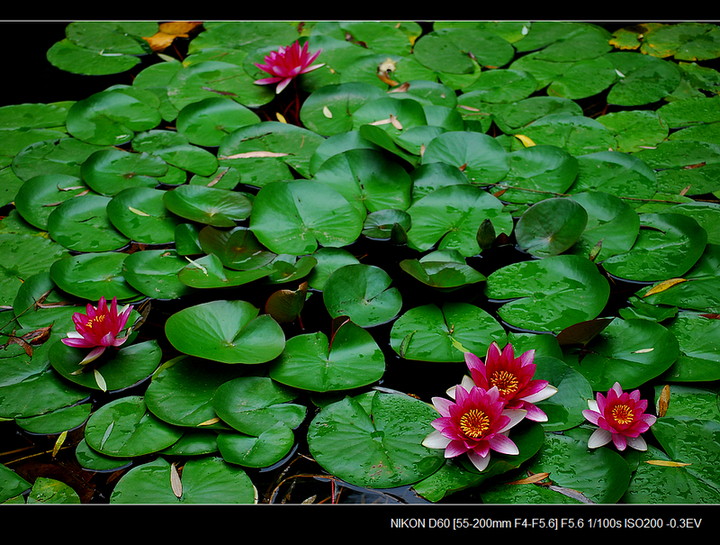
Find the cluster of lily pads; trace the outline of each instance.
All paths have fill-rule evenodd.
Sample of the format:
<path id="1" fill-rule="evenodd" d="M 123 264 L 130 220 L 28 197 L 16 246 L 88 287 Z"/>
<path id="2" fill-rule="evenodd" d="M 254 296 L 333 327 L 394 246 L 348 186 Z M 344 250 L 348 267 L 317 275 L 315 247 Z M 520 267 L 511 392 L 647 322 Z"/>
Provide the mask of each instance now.
<path id="1" fill-rule="evenodd" d="M 289 468 L 297 455 L 312 459 L 321 472 L 356 489 L 409 489 L 423 501 L 479 501 L 491 503 L 717 503 L 720 498 L 718 381 L 720 370 L 720 74 L 710 62 L 720 56 L 720 27 L 705 23 L 647 24 L 610 31 L 598 24 L 556 22 L 386 22 L 205 22 L 188 43 L 186 58 L 153 52 L 151 38 L 164 30 L 156 23 L 70 23 L 65 38 L 48 51 L 48 61 L 61 69 L 82 74 L 121 74 L 135 68 L 134 79 L 72 102 L 10 105 L 0 108 L 0 187 L 5 215 L 0 224 L 0 342 L 0 417 L 27 433 L 56 436 L 59 450 L 71 429 L 84 430 L 73 451 L 80 466 L 92 472 L 122 471 L 109 503 L 250 503 L 260 501 L 253 470 Z M 466 351 L 483 358 L 492 344 L 535 351 L 536 378 L 552 383 L 558 393 L 538 403 L 548 421 L 522 421 L 511 430 L 519 454 L 494 454 L 485 470 L 422 444 L 439 414 L 429 400 L 461 381 Z M 657 420 L 646 435 L 647 451 L 618 452 L 612 444 L 589 450 L 588 402 L 617 384 L 654 399 Z M 75 328 L 71 316 L 103 298 L 133 306 L 128 340 L 80 366 L 88 351 L 62 343 Z M 300 40 L 324 64 L 281 90 L 254 83 L 267 75 L 257 67 L 267 55 Z M 0 502 L 77 501 L 68 486 L 45 478 L 29 483 L 8 465 L 0 467 Z"/>

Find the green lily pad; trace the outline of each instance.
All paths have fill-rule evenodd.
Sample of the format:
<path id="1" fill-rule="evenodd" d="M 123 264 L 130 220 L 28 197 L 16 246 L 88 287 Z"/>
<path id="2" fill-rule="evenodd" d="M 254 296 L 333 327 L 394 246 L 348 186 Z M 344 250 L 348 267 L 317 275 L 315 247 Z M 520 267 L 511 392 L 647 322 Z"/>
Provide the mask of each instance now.
<path id="1" fill-rule="evenodd" d="M 525 420 L 516 425 L 511 431 L 511 436 L 519 451 L 518 455 L 504 455 L 493 452 L 487 468 L 482 472 L 478 472 L 466 457 L 446 460 L 440 469 L 428 477 L 417 483 L 413 486 L 413 490 L 427 500 L 434 502 L 439 501 L 453 493 L 472 487 L 477 487 L 488 480 L 516 469 L 535 455 L 543 444 L 544 438 L 543 428 L 540 424 Z"/>
<path id="2" fill-rule="evenodd" d="M 590 430 L 579 429 L 563 434 L 546 434 L 542 447 L 527 469 L 534 474 L 549 473 L 553 484 L 552 493 L 542 492 L 543 487 L 532 484 L 521 485 L 501 484 L 491 488 L 481 495 L 484 503 L 587 503 L 610 504 L 618 502 L 627 489 L 631 478 L 631 472 L 627 462 L 616 452 L 608 448 L 600 448 L 589 452 L 587 446 Z M 518 478 L 527 477 L 524 472 Z"/>
<path id="3" fill-rule="evenodd" d="M 110 51 L 106 53 L 102 51 L 80 46 L 67 39 L 64 39 L 52 45 L 48 52 L 48 60 L 53 66 L 69 72 L 87 75 L 106 75 L 124 72 L 131 69 L 140 62 L 139 57 L 117 53 Z"/>
<path id="4" fill-rule="evenodd" d="M 207 429 L 213 429 L 219 425 L 210 423 L 217 417 L 212 404 L 215 390 L 226 382 L 244 375 L 245 370 L 241 367 L 189 356 L 180 356 L 164 364 L 155 374 L 145 393 L 145 401 L 148 408 L 155 416 L 170 424 L 178 426 Z"/>
<path id="5" fill-rule="evenodd" d="M 158 184 L 157 178 L 164 175 L 168 171 L 168 166 L 161 158 L 145 153 L 132 153 L 114 148 L 95 152 L 84 162 L 81 168 L 81 175 L 86 184 L 96 192 L 106 196 L 112 196 L 127 188 L 134 187 L 155 188 Z"/>
<path id="6" fill-rule="evenodd" d="M 587 211 L 579 204 L 572 200 L 564 198 L 554 198 L 543 200 L 533 205 L 524 212 L 520 218 L 515 229 L 518 245 L 527 252 L 537 257 L 546 257 L 559 254 L 570 248 L 577 241 L 584 231 L 588 220 Z"/>
<path id="7" fill-rule="evenodd" d="M 217 444 L 220 452 L 226 462 L 247 467 L 261 468 L 273 466 L 289 453 L 295 443 L 295 439 L 293 431 L 282 423 L 278 423 L 262 432 L 257 437 L 238 433 L 224 432 L 218 433 Z"/>
<path id="8" fill-rule="evenodd" d="M 546 258 L 539 261 L 527 261 L 514 263 L 501 268 L 488 276 L 485 286 L 485 296 L 502 302 L 507 300 L 498 310 L 499 317 L 512 326 L 531 331 L 559 331 L 571 325 L 597 317 L 604 308 L 608 300 L 610 291 L 609 284 L 590 260 L 583 257 L 571 255 L 560 255 Z"/>
<path id="9" fill-rule="evenodd" d="M 47 230 L 47 219 L 56 206 L 88 190 L 87 186 L 77 177 L 63 174 L 49 174 L 34 177 L 24 182 L 14 197 L 15 206 L 17 210 L 26 221 L 38 229 Z"/>
<path id="10" fill-rule="evenodd" d="M 207 289 L 233 287 L 252 282 L 259 279 L 264 278 L 274 273 L 275 269 L 272 265 L 246 270 L 235 270 L 224 267 L 222 261 L 215 254 L 211 254 L 191 261 L 177 273 L 180 282 L 192 288 Z"/>
<path id="11" fill-rule="evenodd" d="M 468 303 L 445 303 L 442 307 L 432 304 L 412 308 L 400 316 L 393 325 L 390 335 L 390 347 L 402 357 L 409 360 L 443 362 L 464 362 L 464 352 L 468 351 L 477 354 L 486 354 L 491 342 L 497 342 L 501 347 L 507 343 L 507 336 L 502 326 L 487 311 Z"/>
<path id="12" fill-rule="evenodd" d="M 713 490 L 716 498 L 720 487 L 720 477 L 716 466 L 712 462 L 720 452 L 720 445 L 718 438 L 720 424 L 711 420 L 703 420 L 690 416 L 666 417 L 658 419 L 651 429 L 653 434 L 659 442 L 670 460 L 677 462 L 690 464 L 679 469 L 682 476 L 679 480 L 691 481 L 693 485 L 690 492 L 695 498 L 706 496 L 709 488 Z M 680 497 L 683 502 L 689 499 L 687 495 Z M 696 448 L 699 443 L 704 448 Z"/>
<path id="13" fill-rule="evenodd" d="M 572 155 L 576 157 L 583 154 L 605 151 L 609 149 L 613 149 L 617 146 L 613 134 L 603 125 L 594 119 L 583 116 L 566 113 L 551 113 L 540 118 L 523 128 L 521 133 L 538 145 L 552 145 L 564 149 Z"/>
<path id="14" fill-rule="evenodd" d="M 373 212 L 386 209 L 406 210 L 411 205 L 411 195 L 412 181 L 409 174 L 397 163 L 386 159 L 382 153 L 373 150 L 359 149 L 337 154 L 325 161 L 315 174 L 313 179 L 334 188 L 362 213 Z"/>
<path id="15" fill-rule="evenodd" d="M 22 380 L 0 387 L 0 417 L 8 419 L 37 416 L 76 404 L 88 396 L 87 389 L 66 381 L 48 365 Z"/>
<path id="16" fill-rule="evenodd" d="M 143 397 L 139 396 L 126 396 L 110 402 L 96 410 L 88 421 L 85 428 L 85 439 L 90 447 L 104 455 L 118 457 L 135 457 L 153 453 L 168 447 L 177 441 L 182 435 L 181 429 L 167 424 L 161 421 L 148 412 Z"/>
<path id="17" fill-rule="evenodd" d="M 271 379 L 291 387 L 317 392 L 349 390 L 370 384 L 380 379 L 385 371 L 385 357 L 372 336 L 360 326 L 348 321 L 335 330 L 331 338 L 320 332 L 298 335 L 288 340 L 285 350 L 273 363 L 269 371 Z"/>
<path id="18" fill-rule="evenodd" d="M 241 193 L 222 189 L 197 185 L 183 185 L 165 193 L 163 197 L 163 201 L 168 210 L 179 216 L 193 221 L 218 227 L 235 227 L 237 221 L 242 221 L 249 216 L 252 205 L 249 199 Z"/>
<path id="19" fill-rule="evenodd" d="M 658 112 L 643 110 L 624 110 L 626 111 L 612 112 L 601 116 L 596 119 L 612 132 L 618 144 L 616 150 L 623 153 L 636 152 L 648 147 L 652 147 L 665 140 L 669 133 L 669 122 Z"/>
<path id="20" fill-rule="evenodd" d="M 348 397 L 323 408 L 310 424 L 308 432 L 308 445 L 313 458 L 327 471 L 356 486 L 379 488 L 386 488 L 407 485 L 427 477 L 439 468 L 443 461 L 442 451 L 421 446 L 422 440 L 433 430 L 429 423 L 438 415 L 434 408 L 423 402 L 405 395 L 395 394 L 375 393 L 367 411 L 356 399 Z"/>
<path id="21" fill-rule="evenodd" d="M 492 184 L 503 180 L 509 170 L 508 158 L 505 149 L 494 139 L 488 135 L 474 132 L 460 131 L 450 131 L 442 134 L 433 139 L 426 147 L 422 160 L 423 164 L 443 162 L 461 169 L 471 183 L 482 185 Z"/>
<path id="22" fill-rule="evenodd" d="M 155 460 L 133 468 L 118 481 L 110 498 L 110 504 L 253 504 L 256 500 L 257 493 L 247 473 L 242 469 L 228 464 L 220 458 L 209 457 L 189 460 L 184 465 L 182 473 L 182 492 L 179 496 L 174 493 L 170 484 L 172 479 L 172 465 L 160 456 Z"/>
<path id="23" fill-rule="evenodd" d="M 454 288 L 483 281 L 486 277 L 467 264 L 465 259 L 459 252 L 452 250 L 441 250 L 431 252 L 419 259 L 404 259 L 399 264 L 401 269 L 424 284 L 435 288 L 444 289 Z"/>
<path id="24" fill-rule="evenodd" d="M 274 121 L 259 123 L 238 128 L 223 139 L 219 146 L 217 156 L 221 166 L 231 166 L 239 171 L 244 184 L 261 187 L 273 181 L 294 179 L 293 170 L 306 178 L 310 176 L 310 160 L 316 149 L 325 140 L 319 134 L 297 126 Z"/>
<path id="25" fill-rule="evenodd" d="M 228 363 L 256 364 L 270 361 L 281 353 L 285 345 L 284 333 L 278 324 L 268 315 L 258 315 L 258 309 L 244 301 L 227 301 L 217 300 L 186 308 L 170 316 L 165 325 L 166 334 L 171 344 L 181 352 L 198 357 Z"/>
<path id="26" fill-rule="evenodd" d="M 630 280 L 653 282 L 682 276 L 697 262 L 705 250 L 707 239 L 707 234 L 694 219 L 683 215 L 668 213 L 640 215 L 640 230 L 636 242 L 628 252 L 610 257 L 603 262 L 603 267 L 612 275 Z"/>
<path id="27" fill-rule="evenodd" d="M 122 91 L 105 91 L 92 95 L 85 99 L 75 102 L 68 112 L 67 119 L 67 129 L 70 134 L 78 139 L 91 144 L 107 146 L 116 146 L 130 141 L 136 132 L 152 129 L 160 123 L 162 117 L 156 109 Z"/>
<path id="28" fill-rule="evenodd" d="M 680 352 L 677 359 L 665 376 L 671 382 L 691 382 L 714 381 L 720 379 L 720 357 L 717 352 L 717 347 L 720 340 L 720 319 L 711 319 L 695 313 L 683 312 L 673 319 L 668 325 L 668 329 L 677 339 Z"/>
<path id="29" fill-rule="evenodd" d="M 717 502 L 718 488 L 712 483 L 707 482 L 706 477 L 690 466 L 676 466 L 677 463 L 689 463 L 684 460 L 674 460 L 661 450 L 649 444 L 647 451 L 641 453 L 633 478 L 625 494 L 622 499 L 623 503 L 634 504 L 691 504 L 696 505 Z M 656 486 L 660 481 L 664 486 Z M 661 464 L 667 462 L 666 466 Z"/>
<path id="30" fill-rule="evenodd" d="M 720 188 L 717 181 L 720 168 L 720 145 L 710 142 L 703 142 L 680 140 L 669 140 L 660 143 L 652 149 L 644 149 L 633 154 L 647 164 L 651 168 L 657 171 L 657 184 L 658 190 L 675 195 L 682 193 L 691 196 L 716 191 Z"/>
<path id="31" fill-rule="evenodd" d="M 254 108 L 262 106 L 274 98 L 274 91 L 267 86 L 255 85 L 253 80 L 242 67 L 232 63 L 212 60 L 190 64 L 175 72 L 167 86 L 167 93 L 170 100 L 179 112 L 188 105 L 199 102 L 207 98 L 215 98 L 219 95 L 229 97 L 248 108 Z"/>
<path id="32" fill-rule="evenodd" d="M 568 192 L 573 194 L 584 191 L 600 191 L 611 194 L 623 199 L 635 209 L 642 203 L 642 199 L 654 197 L 657 190 L 657 179 L 656 174 L 651 166 L 631 155 L 612 151 L 602 151 L 578 156 L 578 177 Z"/>
<path id="33" fill-rule="evenodd" d="M 198 102 L 190 103 L 180 110 L 177 117 L 177 129 L 179 133 L 187 137 L 190 142 L 199 146 L 218 146 L 225 137 L 238 128 L 260 122 L 260 118 L 255 112 L 233 100 L 223 97 L 209 97 Z"/>
<path id="34" fill-rule="evenodd" d="M 119 249 L 127 245 L 131 241 L 113 226 L 108 215 L 107 209 L 111 199 L 105 196 L 89 193 L 82 194 L 65 201 L 51 212 L 47 220 L 48 231 L 53 240 L 70 250 L 88 252 L 99 252 Z"/>
<path id="35" fill-rule="evenodd" d="M 134 187 L 125 189 L 118 193 L 108 202 L 106 210 L 109 218 L 114 227 L 129 239 L 139 243 L 148 244 L 167 244 L 175 241 L 175 230 L 182 220 L 168 211 L 164 204 L 165 191 L 144 187 Z"/>
<path id="36" fill-rule="evenodd" d="M 613 65 L 605 56 L 585 59 L 574 62 L 566 62 L 560 73 L 555 75 L 547 90 L 548 95 L 562 97 L 574 100 L 584 99 L 600 94 L 613 84 L 617 79 L 617 74 Z M 533 57 L 537 60 L 543 59 L 543 52 L 539 52 Z"/>
<path id="37" fill-rule="evenodd" d="M 362 82 L 350 82 L 321 87 L 313 92 L 304 102 L 301 108 L 300 114 L 303 125 L 317 133 L 326 136 L 343 133 L 353 129 L 353 113 L 367 102 L 383 97 L 385 93 L 375 85 Z"/>
<path id="38" fill-rule="evenodd" d="M 513 59 L 514 51 L 513 46 L 505 39 L 491 32 L 481 29 L 447 28 L 435 30 L 422 36 L 417 42 L 413 50 L 413 55 L 416 60 L 428 68 L 437 72 L 453 74 L 465 74 L 472 73 L 475 69 L 474 59 L 482 65 L 498 67 L 503 66 Z"/>
<path id="39" fill-rule="evenodd" d="M 572 348 L 566 350 L 564 361 L 584 376 L 590 383 L 594 391 L 608 391 L 615 382 L 620 382 L 624 390 L 636 388 L 667 371 L 677 358 L 679 353 L 678 342 L 673 334 L 660 324 L 647 320 L 624 320 L 616 318 L 582 349 Z"/>
<path id="40" fill-rule="evenodd" d="M 575 180 L 578 172 L 578 161 L 566 151 L 558 147 L 547 145 L 537 145 L 509 153 L 508 157 L 510 169 L 506 177 L 500 182 L 496 184 L 495 189 L 499 191 L 504 190 L 501 196 L 504 201 L 519 203 L 534 203 L 547 198 L 553 194 L 560 194 L 565 193 Z"/>
<path id="41" fill-rule="evenodd" d="M 404 210 L 392 209 L 384 209 L 368 214 L 364 222 L 362 234 L 369 238 L 384 240 L 392 240 L 392 242 L 400 244 L 406 242 L 407 232 L 411 226 L 411 218 Z"/>
<path id="42" fill-rule="evenodd" d="M 123 275 L 128 284 L 142 294 L 155 299 L 175 299 L 187 295 L 192 292 L 191 288 L 179 280 L 178 273 L 187 265 L 187 261 L 179 257 L 174 250 L 145 250 L 128 255 L 123 264 Z"/>
<path id="43" fill-rule="evenodd" d="M 95 152 L 105 147 L 84 142 L 75 138 L 68 137 L 55 140 L 38 142 L 26 147 L 13 158 L 12 169 L 15 174 L 24 181 L 37 176 L 51 174 L 62 174 L 81 178 L 80 169 L 85 160 Z"/>
<path id="44" fill-rule="evenodd" d="M 589 382 L 583 375 L 560 360 L 551 356 L 535 356 L 534 363 L 538 366 L 533 379 L 546 380 L 552 385 L 557 388 L 557 392 L 551 397 L 535 404 L 548 416 L 548 421 L 541 424 L 546 431 L 560 431 L 570 429 L 583 423 L 585 419 L 581 412 L 587 408 L 587 400 L 593 398 L 593 390 Z"/>
<path id="45" fill-rule="evenodd" d="M 276 257 L 274 253 L 269 251 L 260 244 L 252 231 L 244 227 L 236 227 L 232 229 L 221 229 L 208 225 L 199 232 L 198 241 L 203 251 L 209 254 L 213 254 L 219 258 L 224 267 L 237 270 L 243 270 L 256 269 L 270 264 Z"/>
<path id="46" fill-rule="evenodd" d="M 599 252 L 595 255 L 595 261 L 602 261 L 610 256 L 629 251 L 638 236 L 640 225 L 639 216 L 628 203 L 613 195 L 599 191 L 589 191 L 572 195 L 570 199 L 578 203 L 584 208 L 588 215 L 587 225 L 580 237 L 570 249 L 569 253 L 588 256 L 600 246 Z"/>
<path id="47" fill-rule="evenodd" d="M 343 248 L 320 248 L 312 255 L 317 261 L 317 263 L 308 276 L 308 282 L 310 287 L 314 289 L 322 290 L 325 282 L 330 274 L 342 266 L 359 263 L 358 259 L 347 250 Z"/>
<path id="48" fill-rule="evenodd" d="M 656 102 L 670 95 L 679 86 L 681 79 L 681 73 L 676 64 L 654 57 L 633 52 L 618 51 L 608 54 L 607 58 L 621 75 L 619 80 L 612 88 L 608 94 L 608 103 L 623 106 L 637 106 Z"/>
<path id="49" fill-rule="evenodd" d="M 290 402 L 297 398 L 298 392 L 266 377 L 238 377 L 222 384 L 215 391 L 212 402 L 214 411 L 222 421 L 241 433 L 257 437 L 278 424 L 290 430 L 299 426 L 305 418 L 306 406 Z"/>
<path id="50" fill-rule="evenodd" d="M 57 260 L 67 256 L 68 252 L 63 246 L 47 238 L 30 235 L 19 235 L 8 233 L 0 233 L 0 245 L 3 249 L 3 259 L 0 265 L 0 305 L 8 306 L 12 304 L 23 281 L 38 273 L 45 271 Z"/>
<path id="51" fill-rule="evenodd" d="M 326 279 L 323 289 L 323 301 L 331 317 L 347 316 L 354 322 L 363 327 L 372 327 L 392 320 L 400 310 L 402 303 L 402 297 L 397 287 L 391 287 L 392 280 L 386 272 L 375 266 L 360 264 L 343 266 L 334 272 Z"/>
<path id="52" fill-rule="evenodd" d="M 313 253 L 320 244 L 326 247 L 342 247 L 355 241 L 361 233 L 364 216 L 337 191 L 319 182 L 297 180 L 289 182 L 273 182 L 263 187 L 257 194 L 253 203 L 253 212 L 250 218 L 250 228 L 260 242 L 271 251 L 280 254 L 302 255 Z"/>
<path id="53" fill-rule="evenodd" d="M 414 203 L 407 211 L 411 218 L 411 228 L 408 233 L 408 246 L 419 251 L 430 250 L 436 243 L 438 249 L 456 250 L 466 258 L 481 253 L 476 237 L 483 220 L 490 219 L 496 232 L 510 234 L 513 228 L 512 217 L 505 210 L 500 200 L 480 188 L 467 184 L 465 185 L 451 185 L 437 189 Z"/>
<path id="54" fill-rule="evenodd" d="M 140 294 L 125 281 L 122 270 L 124 260 L 129 256 L 127 254 L 112 252 L 105 253 L 88 253 L 64 258 L 57 261 L 50 266 L 50 274 L 53 281 L 59 288 L 65 292 L 90 301 L 98 301 L 102 296 L 109 300 L 116 296 L 120 300 L 128 299 L 136 297 Z"/>
<path id="55" fill-rule="evenodd" d="M 55 370 L 67 380 L 91 389 L 105 389 L 109 391 L 120 390 L 131 386 L 150 376 L 160 364 L 161 352 L 157 342 L 153 340 L 121 347 L 117 352 L 113 349 L 107 349 L 102 358 L 87 366 L 79 366 L 80 362 L 86 356 L 88 351 L 67 346 L 61 342 L 54 343 L 50 349 L 49 354 L 50 362 Z M 94 374 L 95 370 L 100 373 L 105 384 L 106 388 L 100 387 Z"/>
<path id="56" fill-rule="evenodd" d="M 35 434 L 44 434 L 53 435 L 76 429 L 84 423 L 90 415 L 91 407 L 90 403 L 82 403 L 82 404 L 66 407 L 41 415 L 25 418 L 16 418 L 16 422 L 22 429 Z"/>
<path id="57" fill-rule="evenodd" d="M 493 119 L 505 134 L 514 134 L 523 131 L 525 126 L 547 115 L 554 114 L 565 114 L 583 116 L 583 111 L 575 101 L 566 98 L 543 96 L 532 96 L 506 105 L 493 113 Z"/>

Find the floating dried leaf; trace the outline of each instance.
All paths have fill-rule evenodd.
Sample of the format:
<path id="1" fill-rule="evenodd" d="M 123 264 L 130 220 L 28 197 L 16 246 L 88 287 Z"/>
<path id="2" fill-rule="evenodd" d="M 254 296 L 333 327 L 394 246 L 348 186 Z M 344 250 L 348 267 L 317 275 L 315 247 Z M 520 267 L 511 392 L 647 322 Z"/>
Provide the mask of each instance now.
<path id="1" fill-rule="evenodd" d="M 67 431 L 63 431 L 59 436 L 56 441 L 53 447 L 52 454 L 54 458 L 60 450 L 66 439 L 67 435 Z"/>
<path id="2" fill-rule="evenodd" d="M 537 145 L 530 138 L 524 135 L 515 134 L 517 135 L 513 135 L 522 142 L 525 147 L 531 147 Z"/>
<path id="3" fill-rule="evenodd" d="M 643 295 L 643 297 L 647 297 L 654 294 L 662 292 L 672 287 L 677 284 L 687 281 L 686 279 L 680 278 L 675 278 L 660 282 L 654 286 Z"/>
<path id="4" fill-rule="evenodd" d="M 652 465 L 667 467 L 683 467 L 688 466 L 693 464 L 690 463 L 686 463 L 670 461 L 660 460 L 649 460 L 645 463 Z"/>
<path id="5" fill-rule="evenodd" d="M 545 479 L 549 477 L 549 473 L 545 472 L 533 474 L 530 471 L 528 477 L 523 479 L 518 480 L 507 483 L 507 484 L 512 485 L 527 484 L 531 484 L 536 483 Z"/>
<path id="6" fill-rule="evenodd" d="M 183 493 L 183 489 L 181 480 L 180 475 L 177 468 L 177 463 L 172 463 L 171 468 L 170 481 L 171 479 L 171 487 L 174 494 L 177 498 L 181 498 Z"/>
<path id="7" fill-rule="evenodd" d="M 670 396 L 670 389 L 669 385 L 665 385 L 662 390 L 657 402 L 656 407 L 657 416 L 662 418 L 666 414 L 669 406 Z"/>
<path id="8" fill-rule="evenodd" d="M 149 214 L 148 214 L 138 209 L 132 207 L 128 207 L 128 209 L 132 212 L 137 215 L 148 217 L 151 215 Z"/>

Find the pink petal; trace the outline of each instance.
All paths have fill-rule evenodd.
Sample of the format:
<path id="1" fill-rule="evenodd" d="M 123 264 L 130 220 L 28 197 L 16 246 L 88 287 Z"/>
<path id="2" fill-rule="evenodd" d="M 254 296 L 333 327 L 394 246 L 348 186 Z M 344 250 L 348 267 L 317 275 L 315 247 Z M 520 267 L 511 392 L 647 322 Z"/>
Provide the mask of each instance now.
<path id="1" fill-rule="evenodd" d="M 590 437 L 588 443 L 588 447 L 592 449 L 600 447 L 606 444 L 612 440 L 612 434 L 609 432 L 600 428 L 597 428 Z"/>
<path id="2" fill-rule="evenodd" d="M 467 454 L 471 462 L 478 471 L 484 471 L 487 467 L 489 463 L 490 458 L 489 454 L 486 456 L 480 456 L 475 453 L 471 451 Z"/>
<path id="3" fill-rule="evenodd" d="M 599 418 L 601 417 L 600 413 L 592 410 L 583 410 L 582 413 L 585 418 L 593 424 L 598 425 Z"/>
<path id="4" fill-rule="evenodd" d="M 502 434 L 497 434 L 488 440 L 490 448 L 502 454 L 515 455 L 519 454 L 519 450 L 515 443 L 508 437 Z"/>
<path id="5" fill-rule="evenodd" d="M 450 444 L 450 440 L 442 435 L 439 431 L 436 430 L 432 432 L 423 440 L 422 445 L 428 448 L 439 449 L 444 449 Z"/>

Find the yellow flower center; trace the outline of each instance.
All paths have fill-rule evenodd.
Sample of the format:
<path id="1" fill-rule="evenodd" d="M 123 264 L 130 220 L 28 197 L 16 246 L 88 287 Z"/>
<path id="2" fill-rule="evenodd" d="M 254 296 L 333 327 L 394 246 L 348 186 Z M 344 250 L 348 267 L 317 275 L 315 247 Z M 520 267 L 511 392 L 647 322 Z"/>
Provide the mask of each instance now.
<path id="1" fill-rule="evenodd" d="M 95 318 L 87 320 L 86 327 L 91 328 L 92 328 L 93 324 L 95 323 L 99 324 L 103 322 L 105 318 L 105 314 L 97 316 Z"/>
<path id="2" fill-rule="evenodd" d="M 490 380 L 490 386 L 497 386 L 498 390 L 500 391 L 501 395 L 506 396 L 514 394 L 519 389 L 519 380 L 513 373 L 503 370 L 494 372 Z"/>
<path id="3" fill-rule="evenodd" d="M 612 408 L 611 413 L 612 417 L 618 424 L 625 425 L 630 424 L 634 418 L 634 414 L 632 410 L 629 406 L 622 404 L 624 405 L 617 405 Z"/>
<path id="4" fill-rule="evenodd" d="M 476 409 L 472 409 L 461 416 L 460 427 L 466 436 L 474 438 L 479 437 L 489 429 L 490 425 L 490 419 L 483 411 Z"/>

